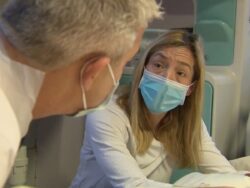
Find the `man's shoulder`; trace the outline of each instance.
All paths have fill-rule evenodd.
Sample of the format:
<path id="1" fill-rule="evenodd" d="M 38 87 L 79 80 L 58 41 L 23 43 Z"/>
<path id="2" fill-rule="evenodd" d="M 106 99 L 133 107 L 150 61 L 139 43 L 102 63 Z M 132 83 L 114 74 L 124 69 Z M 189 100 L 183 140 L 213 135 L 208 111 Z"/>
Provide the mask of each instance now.
<path id="1" fill-rule="evenodd" d="M 8 138 L 15 138 L 13 139 L 19 141 L 20 136 L 21 137 L 18 124 L 17 118 L 15 114 L 14 110 L 9 102 L 7 97 L 1 87 L 0 90 L 0 118 L 1 116 L 0 120 L 1 130 L 2 130 L 0 134 L 1 136 L 6 138 L 11 142 L 12 139 L 9 140 Z M 15 140 L 14 143 L 12 144 L 15 144 Z"/>

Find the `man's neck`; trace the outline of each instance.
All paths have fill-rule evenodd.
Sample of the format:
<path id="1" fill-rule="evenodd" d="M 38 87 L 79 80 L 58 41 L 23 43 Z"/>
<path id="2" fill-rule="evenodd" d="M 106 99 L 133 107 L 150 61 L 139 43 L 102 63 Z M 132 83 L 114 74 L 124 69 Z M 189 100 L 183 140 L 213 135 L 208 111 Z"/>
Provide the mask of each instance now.
<path id="1" fill-rule="evenodd" d="M 45 75 L 45 77 L 37 99 L 36 104 L 33 110 L 33 118 L 38 119 L 36 118 L 41 118 L 47 116 L 65 114 L 71 114 L 75 113 L 82 108 L 80 98 L 81 100 L 81 92 L 79 80 L 78 73 L 79 69 L 78 66 L 70 65 L 67 67 L 63 67 L 59 69 L 48 72 Z"/>

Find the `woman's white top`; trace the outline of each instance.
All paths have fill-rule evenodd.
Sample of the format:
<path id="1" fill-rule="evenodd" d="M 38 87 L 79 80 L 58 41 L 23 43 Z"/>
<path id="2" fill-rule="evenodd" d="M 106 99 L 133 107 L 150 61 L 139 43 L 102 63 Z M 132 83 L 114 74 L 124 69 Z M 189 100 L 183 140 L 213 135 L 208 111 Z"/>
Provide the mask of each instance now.
<path id="1" fill-rule="evenodd" d="M 97 111 L 87 116 L 86 123 L 84 140 L 80 155 L 80 165 L 76 175 L 71 185 L 72 188 L 102 188 L 149 187 L 171 187 L 171 185 L 167 183 L 171 175 L 174 166 L 173 162 L 165 151 L 161 143 L 155 139 L 153 140 L 149 149 L 144 155 L 139 155 L 135 153 L 136 145 L 128 117 L 122 109 L 113 101 L 112 101 L 105 110 Z M 202 157 L 199 165 L 200 171 L 205 173 L 218 172 L 235 172 L 235 170 L 217 148 L 208 133 L 205 125 L 202 122 Z"/>

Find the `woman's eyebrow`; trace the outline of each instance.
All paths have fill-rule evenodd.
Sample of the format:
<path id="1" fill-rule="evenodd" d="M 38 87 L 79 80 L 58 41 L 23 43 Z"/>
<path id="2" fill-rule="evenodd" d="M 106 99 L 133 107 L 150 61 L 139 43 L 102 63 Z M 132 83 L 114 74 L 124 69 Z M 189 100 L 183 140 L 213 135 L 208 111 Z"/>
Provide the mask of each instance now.
<path id="1" fill-rule="evenodd" d="M 190 69 L 191 71 L 192 69 L 192 68 L 190 64 L 186 62 L 182 61 L 177 61 L 178 64 L 182 64 L 181 65 L 186 67 Z"/>
<path id="2" fill-rule="evenodd" d="M 151 56 L 153 57 L 152 58 L 160 56 L 158 57 L 161 57 L 163 59 L 167 59 L 165 60 L 169 59 L 164 53 L 160 51 L 161 52 L 157 52 Z"/>
<path id="3" fill-rule="evenodd" d="M 152 55 L 152 58 L 157 57 L 161 57 L 162 59 L 169 60 L 169 59 L 166 54 L 163 53 L 165 52 L 158 51 L 160 52 L 156 52 L 156 53 Z M 186 62 L 182 61 L 177 61 L 178 63 L 189 68 L 191 71 L 192 69 L 192 68 L 190 64 Z"/>

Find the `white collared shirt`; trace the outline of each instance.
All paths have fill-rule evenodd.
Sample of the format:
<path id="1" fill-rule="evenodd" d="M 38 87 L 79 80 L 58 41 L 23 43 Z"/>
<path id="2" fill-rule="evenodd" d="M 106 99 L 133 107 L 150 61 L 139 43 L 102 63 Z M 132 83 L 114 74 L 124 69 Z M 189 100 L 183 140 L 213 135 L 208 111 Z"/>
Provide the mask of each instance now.
<path id="1" fill-rule="evenodd" d="M 19 146 L 21 138 L 27 133 L 29 125 L 32 119 L 32 111 L 40 88 L 44 77 L 44 73 L 35 69 L 20 63 L 14 61 L 9 58 L 5 53 L 3 48 L 0 43 L 0 128 L 1 126 L 0 133 L 0 187 L 3 187 L 7 179 L 15 159 Z"/>

